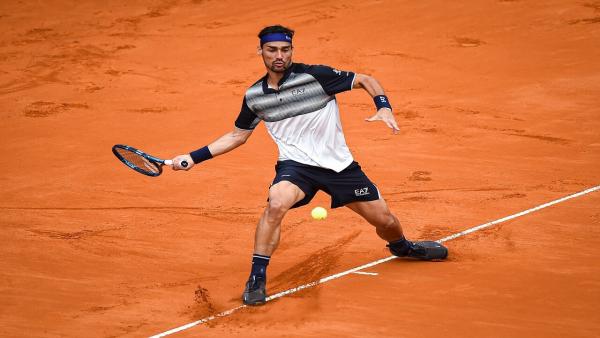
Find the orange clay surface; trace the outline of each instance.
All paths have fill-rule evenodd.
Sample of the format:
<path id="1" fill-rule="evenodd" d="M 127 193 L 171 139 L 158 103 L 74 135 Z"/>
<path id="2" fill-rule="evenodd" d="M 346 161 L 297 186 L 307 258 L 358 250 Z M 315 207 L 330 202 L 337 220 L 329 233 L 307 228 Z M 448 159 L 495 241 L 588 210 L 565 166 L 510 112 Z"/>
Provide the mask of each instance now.
<path id="1" fill-rule="evenodd" d="M 434 240 L 600 184 L 600 1 L 442 1 L 141 1 L 4 1 L 0 2 L 0 102 L 2 122 L 0 174 L 0 337 L 135 337 L 151 335 L 238 306 L 250 264 L 255 224 L 266 203 L 266 192 L 274 173 L 277 149 L 261 123 L 245 146 L 184 173 L 168 171 L 158 178 L 148 178 L 131 171 L 116 160 L 109 149 L 116 143 L 125 143 L 166 158 L 201 147 L 233 128 L 245 89 L 265 73 L 257 51 L 257 32 L 265 25 L 280 23 L 296 29 L 294 61 L 323 64 L 372 75 L 384 84 L 402 131 L 396 137 L 382 124 L 363 121 L 374 112 L 372 101 L 362 89 L 338 95 L 347 141 L 354 154 L 402 222 L 408 238 Z M 433 263 L 396 260 L 366 270 L 380 275 L 352 275 L 179 333 L 174 337 L 594 337 L 600 332 L 600 192 L 596 192 L 446 243 L 451 253 L 447 262 Z M 328 197 L 321 192 L 309 206 L 289 212 L 282 226 L 282 242 L 269 267 L 269 293 L 283 290 L 390 255 L 371 227 L 346 208 L 331 210 L 325 222 L 310 219 L 310 208 L 329 205 Z"/>

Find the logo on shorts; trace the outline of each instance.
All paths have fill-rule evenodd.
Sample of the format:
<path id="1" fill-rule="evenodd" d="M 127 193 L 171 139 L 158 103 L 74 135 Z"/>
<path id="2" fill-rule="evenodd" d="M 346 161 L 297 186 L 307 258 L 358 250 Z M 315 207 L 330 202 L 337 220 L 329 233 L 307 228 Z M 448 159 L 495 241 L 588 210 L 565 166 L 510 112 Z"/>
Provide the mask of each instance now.
<path id="1" fill-rule="evenodd" d="M 354 191 L 356 196 L 365 196 L 370 194 L 369 189 L 368 187 L 364 187 L 366 188 L 357 189 Z"/>

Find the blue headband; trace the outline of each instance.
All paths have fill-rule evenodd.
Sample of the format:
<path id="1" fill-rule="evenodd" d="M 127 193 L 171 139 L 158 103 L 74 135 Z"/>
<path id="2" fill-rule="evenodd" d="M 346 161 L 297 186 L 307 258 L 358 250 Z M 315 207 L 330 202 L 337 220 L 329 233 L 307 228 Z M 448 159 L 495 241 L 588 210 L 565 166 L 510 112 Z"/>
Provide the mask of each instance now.
<path id="1" fill-rule="evenodd" d="M 288 42 L 292 43 L 292 37 L 289 35 L 285 33 L 270 33 L 261 37 L 260 42 L 261 46 L 268 42 L 281 41 Z"/>

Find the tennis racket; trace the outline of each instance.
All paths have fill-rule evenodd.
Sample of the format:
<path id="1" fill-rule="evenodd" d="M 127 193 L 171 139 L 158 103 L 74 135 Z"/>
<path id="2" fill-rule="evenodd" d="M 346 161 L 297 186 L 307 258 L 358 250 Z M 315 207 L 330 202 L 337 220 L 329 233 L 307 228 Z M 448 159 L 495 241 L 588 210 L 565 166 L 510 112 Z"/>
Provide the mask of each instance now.
<path id="1" fill-rule="evenodd" d="M 173 160 L 165 160 L 149 155 L 138 149 L 125 145 L 117 144 L 112 147 L 112 151 L 119 160 L 132 169 L 142 174 L 154 177 L 159 176 L 162 172 L 162 167 L 165 165 L 173 165 Z M 188 166 L 188 162 L 183 160 L 180 164 L 184 168 Z"/>

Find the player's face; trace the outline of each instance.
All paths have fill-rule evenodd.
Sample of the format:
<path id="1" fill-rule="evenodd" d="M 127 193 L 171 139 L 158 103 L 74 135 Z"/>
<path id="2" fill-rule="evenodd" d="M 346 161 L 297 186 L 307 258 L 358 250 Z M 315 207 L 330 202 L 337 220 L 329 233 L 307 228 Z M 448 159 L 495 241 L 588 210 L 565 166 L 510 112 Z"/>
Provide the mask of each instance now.
<path id="1" fill-rule="evenodd" d="M 270 70 L 274 72 L 283 72 L 291 66 L 292 60 L 293 47 L 292 47 L 291 43 L 282 41 L 271 42 L 265 43 L 259 51 L 262 56 L 265 66 Z"/>

